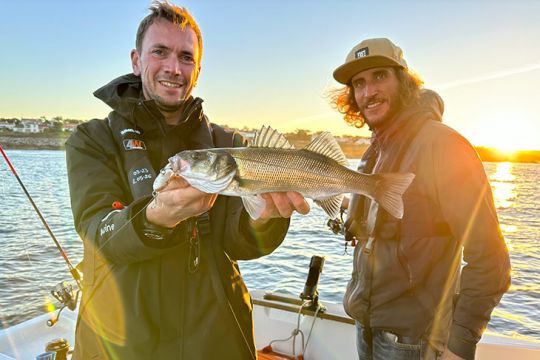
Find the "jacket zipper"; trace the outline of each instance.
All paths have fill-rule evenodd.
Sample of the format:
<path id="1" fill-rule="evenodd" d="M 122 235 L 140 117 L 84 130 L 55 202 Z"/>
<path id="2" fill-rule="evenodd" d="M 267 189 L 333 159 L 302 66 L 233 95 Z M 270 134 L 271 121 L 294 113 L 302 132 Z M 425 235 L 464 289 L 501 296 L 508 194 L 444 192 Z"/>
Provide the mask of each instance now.
<path id="1" fill-rule="evenodd" d="M 412 290 L 413 288 L 413 278 L 411 269 L 409 264 L 405 256 L 402 252 L 400 243 L 398 241 L 397 248 L 397 257 L 400 264 L 407 274 L 409 285 L 409 289 Z"/>
<path id="2" fill-rule="evenodd" d="M 190 274 L 194 274 L 198 270 L 200 263 L 200 238 L 196 219 L 190 219 L 188 225 L 189 247 L 188 270 Z"/>

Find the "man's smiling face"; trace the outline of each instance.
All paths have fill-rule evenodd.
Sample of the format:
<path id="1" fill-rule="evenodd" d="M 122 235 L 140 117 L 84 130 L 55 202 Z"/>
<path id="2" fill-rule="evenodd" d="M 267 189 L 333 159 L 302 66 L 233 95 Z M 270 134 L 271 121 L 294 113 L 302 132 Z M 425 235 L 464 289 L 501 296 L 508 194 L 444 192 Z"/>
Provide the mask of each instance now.
<path id="1" fill-rule="evenodd" d="M 198 77 L 200 66 L 200 55 L 196 33 L 191 27 L 187 26 L 183 29 L 178 25 L 164 19 L 159 19 L 149 27 L 143 39 L 140 51 L 133 50 L 131 54 L 133 73 L 141 76 L 144 94 L 145 98 L 154 100 L 161 111 L 165 113 L 172 113 L 180 111 L 184 100 L 189 97 Z"/>
<path id="2" fill-rule="evenodd" d="M 351 80 L 351 84 L 354 90 L 354 95 L 358 108 L 369 126 L 376 129 L 394 116 L 399 110 L 401 106 L 400 96 L 399 98 L 400 83 L 393 67 L 379 67 L 362 71 L 354 76 Z"/>

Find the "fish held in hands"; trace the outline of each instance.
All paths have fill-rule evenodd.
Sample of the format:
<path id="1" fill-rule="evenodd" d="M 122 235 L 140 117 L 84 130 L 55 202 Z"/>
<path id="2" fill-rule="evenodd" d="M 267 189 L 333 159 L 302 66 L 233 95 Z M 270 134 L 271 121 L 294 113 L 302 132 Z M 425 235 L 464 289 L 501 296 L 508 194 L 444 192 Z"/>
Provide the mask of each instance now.
<path id="1" fill-rule="evenodd" d="M 295 149 L 282 134 L 269 127 L 262 127 L 248 147 L 218 148 L 182 151 L 169 159 L 169 163 L 160 173 L 154 183 L 154 190 L 159 192 L 173 175 L 182 177 L 193 187 L 203 192 L 242 197 L 245 209 L 253 219 L 259 218 L 266 205 L 261 193 L 295 191 L 315 201 L 332 219 L 338 217 L 344 193 L 355 193 L 364 195 L 379 203 L 388 213 L 397 218 L 403 218 L 403 205 L 402 196 L 414 178 L 413 173 L 391 173 L 365 174 L 349 169 L 347 160 L 337 142 L 329 132 L 322 133 L 303 149 Z"/>

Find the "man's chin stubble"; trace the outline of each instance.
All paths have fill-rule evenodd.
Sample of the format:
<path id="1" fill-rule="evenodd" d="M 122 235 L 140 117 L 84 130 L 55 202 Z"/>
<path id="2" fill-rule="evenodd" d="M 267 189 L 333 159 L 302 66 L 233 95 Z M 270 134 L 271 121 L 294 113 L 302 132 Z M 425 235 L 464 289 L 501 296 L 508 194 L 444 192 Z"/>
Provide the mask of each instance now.
<path id="1" fill-rule="evenodd" d="M 184 103 L 185 100 L 180 100 L 176 103 L 172 104 L 169 104 L 165 103 L 158 97 L 155 101 L 158 108 L 162 111 L 166 112 L 171 113 L 179 111 L 182 107 Z"/>

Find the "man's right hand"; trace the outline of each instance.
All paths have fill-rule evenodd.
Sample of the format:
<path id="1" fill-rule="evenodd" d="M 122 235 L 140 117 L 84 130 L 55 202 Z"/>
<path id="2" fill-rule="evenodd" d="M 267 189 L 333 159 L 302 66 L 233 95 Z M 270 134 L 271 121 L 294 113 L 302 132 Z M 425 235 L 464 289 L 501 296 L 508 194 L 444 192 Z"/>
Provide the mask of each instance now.
<path id="1" fill-rule="evenodd" d="M 172 228 L 182 221 L 188 218 L 199 215 L 209 210 L 213 206 L 218 194 L 210 194 L 202 192 L 189 185 L 183 178 L 176 176 L 172 176 L 166 186 L 157 193 L 156 197 L 149 206 L 146 207 L 146 217 L 149 222 L 163 227 Z"/>

